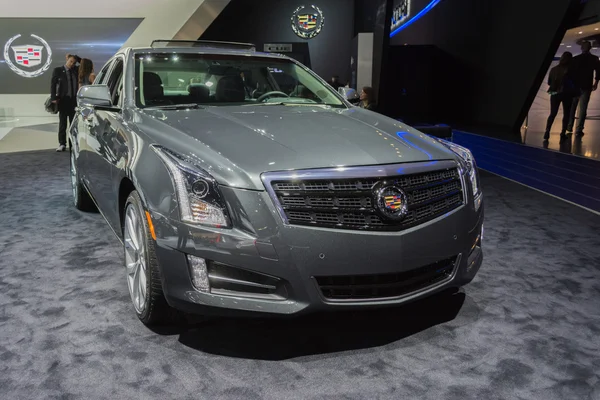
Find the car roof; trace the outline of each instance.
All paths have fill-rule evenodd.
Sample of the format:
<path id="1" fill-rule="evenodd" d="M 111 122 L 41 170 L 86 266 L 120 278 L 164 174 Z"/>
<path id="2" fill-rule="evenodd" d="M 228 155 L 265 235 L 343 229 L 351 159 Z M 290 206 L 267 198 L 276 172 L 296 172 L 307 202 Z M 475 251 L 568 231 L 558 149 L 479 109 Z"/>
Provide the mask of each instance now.
<path id="1" fill-rule="evenodd" d="M 282 59 L 287 59 L 291 60 L 291 58 L 278 53 L 273 53 L 259 52 L 247 49 L 243 49 L 221 48 L 217 46 L 203 45 L 204 46 L 190 47 L 189 46 L 183 47 L 176 46 L 160 47 L 130 47 L 122 50 L 123 53 L 127 53 L 131 52 L 136 54 L 143 53 L 177 53 L 200 54 L 231 55 L 252 56 Z"/>

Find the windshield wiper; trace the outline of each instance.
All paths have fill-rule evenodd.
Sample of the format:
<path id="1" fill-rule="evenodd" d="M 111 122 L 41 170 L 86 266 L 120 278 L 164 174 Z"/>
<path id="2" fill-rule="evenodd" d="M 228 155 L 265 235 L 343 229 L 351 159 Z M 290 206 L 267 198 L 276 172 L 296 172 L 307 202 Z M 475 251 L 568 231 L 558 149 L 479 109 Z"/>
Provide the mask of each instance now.
<path id="1" fill-rule="evenodd" d="M 342 105 L 338 105 L 323 103 L 295 103 L 285 102 L 281 102 L 279 103 L 275 103 L 276 105 L 291 106 L 296 106 L 317 107 L 329 107 L 336 108 L 345 107 Z"/>
<path id="2" fill-rule="evenodd" d="M 173 110 L 192 109 L 200 109 L 200 108 L 204 109 L 206 107 L 201 107 L 199 104 L 195 103 L 191 103 L 189 104 L 181 104 L 165 105 L 161 105 L 146 107 L 146 109 L 152 109 L 169 110 Z"/>
<path id="3" fill-rule="evenodd" d="M 266 106 L 272 105 L 276 106 L 280 105 L 289 106 L 322 106 L 320 107 L 327 106 L 333 106 L 333 105 L 321 103 L 315 103 L 293 102 L 287 102 L 283 101 L 285 102 L 272 102 L 260 103 L 248 104 L 248 106 L 255 106 L 259 105 Z"/>

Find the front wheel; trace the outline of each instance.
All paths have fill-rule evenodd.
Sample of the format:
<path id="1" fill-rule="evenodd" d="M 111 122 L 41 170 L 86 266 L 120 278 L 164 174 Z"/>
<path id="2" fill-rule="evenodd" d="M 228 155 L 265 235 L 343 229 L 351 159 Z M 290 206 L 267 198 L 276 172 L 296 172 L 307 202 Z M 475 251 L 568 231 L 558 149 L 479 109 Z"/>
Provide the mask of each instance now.
<path id="1" fill-rule="evenodd" d="M 155 244 L 151 236 L 149 226 L 141 199 L 137 191 L 133 191 L 129 196 L 125 205 L 123 238 L 124 242 L 125 263 L 127 278 L 127 284 L 136 315 L 146 326 L 157 325 L 163 325 L 175 322 L 180 314 L 166 303 L 162 289 L 161 277 L 155 250 Z"/>

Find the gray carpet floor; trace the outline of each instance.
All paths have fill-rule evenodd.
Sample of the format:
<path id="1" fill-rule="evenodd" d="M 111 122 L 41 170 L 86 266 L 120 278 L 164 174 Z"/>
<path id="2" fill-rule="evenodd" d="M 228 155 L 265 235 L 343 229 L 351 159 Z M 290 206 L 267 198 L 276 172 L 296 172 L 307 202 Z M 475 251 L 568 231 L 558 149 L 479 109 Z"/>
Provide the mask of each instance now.
<path id="1" fill-rule="evenodd" d="M 161 331 L 150 331 L 137 321 L 129 301 L 121 258 L 121 246 L 99 214 L 78 212 L 71 203 L 67 153 L 39 152 L 0 155 L 0 399 L 488 399 L 600 399 L 600 217 L 561 201 L 492 175 L 482 174 L 486 199 L 485 262 L 475 282 L 451 296 L 437 297 L 400 308 L 381 311 L 308 316 L 300 319 L 229 319 L 193 320 L 187 325 Z"/>

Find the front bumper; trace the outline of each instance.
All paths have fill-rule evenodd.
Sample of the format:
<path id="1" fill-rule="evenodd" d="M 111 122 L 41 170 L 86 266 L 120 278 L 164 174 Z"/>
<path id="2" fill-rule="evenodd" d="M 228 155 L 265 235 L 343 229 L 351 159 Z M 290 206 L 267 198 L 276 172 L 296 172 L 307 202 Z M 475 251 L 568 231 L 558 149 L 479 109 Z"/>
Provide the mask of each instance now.
<path id="1" fill-rule="evenodd" d="M 224 230 L 185 225 L 150 210 L 157 237 L 156 255 L 160 265 L 165 296 L 169 305 L 187 312 L 210 314 L 229 314 L 234 311 L 273 314 L 295 314 L 314 311 L 387 306 L 405 303 L 451 288 L 463 286 L 474 278 L 482 263 L 481 236 L 483 221 L 483 204 L 476 212 L 472 204 L 466 204 L 446 215 L 422 225 L 400 232 L 363 232 L 284 225 L 274 209 L 267 193 L 223 188 L 224 194 L 233 210 L 246 210 L 233 215 L 235 229 Z M 386 276 L 393 274 L 409 274 L 422 268 L 446 259 L 455 259 L 455 265 L 445 277 L 429 285 L 421 285 L 415 290 L 395 296 L 335 299 L 325 296 L 317 277 Z M 261 298 L 240 292 L 202 292 L 195 289 L 190 276 L 187 254 L 239 269 L 278 278 L 284 288 L 282 297 Z"/>

